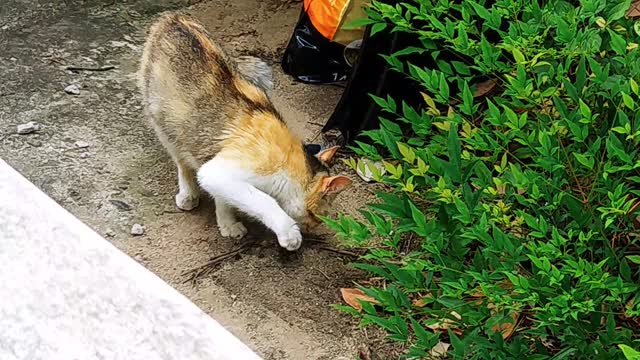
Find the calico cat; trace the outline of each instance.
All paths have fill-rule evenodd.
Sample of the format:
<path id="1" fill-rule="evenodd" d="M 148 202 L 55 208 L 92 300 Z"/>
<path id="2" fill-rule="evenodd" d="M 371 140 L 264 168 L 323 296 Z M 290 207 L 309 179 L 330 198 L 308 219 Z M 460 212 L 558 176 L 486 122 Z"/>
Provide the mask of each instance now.
<path id="1" fill-rule="evenodd" d="M 214 43 L 206 30 L 192 19 L 171 13 L 163 16 L 152 25 L 143 52 L 139 74 L 139 83 L 146 114 L 159 139 L 177 165 L 179 191 L 175 198 L 177 207 L 188 211 L 199 205 L 199 186 L 215 198 L 217 225 L 222 236 L 240 238 L 247 234 L 247 228 L 235 217 L 234 208 L 259 220 L 275 233 L 280 245 L 290 251 L 298 250 L 302 241 L 300 226 L 317 225 L 316 215 L 325 214 L 336 195 L 351 185 L 352 180 L 344 176 L 330 176 L 327 167 L 339 147 L 332 147 L 314 155 L 305 150 L 303 143 L 288 128 L 268 97 L 272 87 L 271 70 L 267 64 L 256 58 L 248 57 L 232 60 Z"/>

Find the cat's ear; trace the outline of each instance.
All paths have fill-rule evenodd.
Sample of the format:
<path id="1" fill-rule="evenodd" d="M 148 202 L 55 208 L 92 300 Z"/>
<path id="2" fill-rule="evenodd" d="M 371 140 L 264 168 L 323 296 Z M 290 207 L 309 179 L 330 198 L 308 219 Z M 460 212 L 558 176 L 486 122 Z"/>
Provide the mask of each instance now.
<path id="1" fill-rule="evenodd" d="M 326 195 L 329 194 L 336 194 L 346 189 L 352 184 L 352 180 L 348 177 L 339 175 L 336 176 L 326 177 L 322 179 L 321 192 Z"/>
<path id="2" fill-rule="evenodd" d="M 334 146 L 332 147 L 324 150 L 318 153 L 316 156 L 319 160 L 325 163 L 329 164 L 337 152 L 340 147 L 341 146 Z"/>

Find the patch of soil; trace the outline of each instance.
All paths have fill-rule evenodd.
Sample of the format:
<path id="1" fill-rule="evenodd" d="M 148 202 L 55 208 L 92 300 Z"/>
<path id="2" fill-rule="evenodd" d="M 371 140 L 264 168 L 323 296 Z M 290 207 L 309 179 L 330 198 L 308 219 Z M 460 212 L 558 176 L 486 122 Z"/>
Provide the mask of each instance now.
<path id="1" fill-rule="evenodd" d="M 190 1 L 186 0 L 89 1 L 71 0 L 43 5 L 39 0 L 5 0 L 0 7 L 0 101 L 0 156 L 66 208 L 185 295 L 266 359 L 351 359 L 360 352 L 378 351 L 382 343 L 381 335 L 375 331 L 358 329 L 353 319 L 330 308 L 331 304 L 340 302 L 339 287 L 349 287 L 362 276 L 346 264 L 348 260 L 338 254 L 303 245 L 299 252 L 287 253 L 279 247 L 274 237 L 259 225 L 251 226 L 252 233 L 261 239 L 252 249 L 224 263 L 210 275 L 193 283 L 185 283 L 182 273 L 205 263 L 213 256 L 233 249 L 238 243 L 220 237 L 215 226 L 213 203 L 205 200 L 194 212 L 184 213 L 175 208 L 174 195 L 177 190 L 175 168 L 149 128 L 145 125 L 135 81 L 135 73 L 147 27 L 159 11 L 194 4 L 181 10 L 198 18 L 231 55 L 258 54 L 273 65 L 275 80 L 274 101 L 293 130 L 306 139 L 318 138 L 320 126 L 330 115 L 341 94 L 340 88 L 303 85 L 284 75 L 279 66 L 280 57 L 300 12 L 300 2 L 281 0 Z M 368 188 L 360 183 L 337 200 L 336 211 L 351 212 L 373 198 Z M 16 125 L 36 120 L 42 127 L 38 133 L 17 135 Z M 71 72 L 64 69 L 69 65 L 93 67 L 115 65 L 115 69 L 102 72 Z M 134 223 L 143 224 L 146 230 L 144 236 L 132 237 L 129 230 Z M 62 89 L 71 84 L 79 84 L 80 95 L 67 95 Z M 358 178 L 344 167 L 338 166 L 337 170 Z M 77 141 L 87 142 L 90 147 L 78 148 Z"/>

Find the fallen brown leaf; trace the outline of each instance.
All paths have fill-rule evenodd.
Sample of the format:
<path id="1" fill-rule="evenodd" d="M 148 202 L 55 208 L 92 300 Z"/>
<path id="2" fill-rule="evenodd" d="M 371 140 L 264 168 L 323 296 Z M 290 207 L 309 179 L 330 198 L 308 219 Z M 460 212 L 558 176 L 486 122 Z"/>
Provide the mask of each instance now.
<path id="1" fill-rule="evenodd" d="M 353 288 L 342 288 L 340 289 L 343 300 L 349 305 L 358 311 L 362 311 L 362 306 L 358 300 L 370 303 L 377 304 L 380 303 L 375 299 L 365 294 L 362 290 Z"/>
<path id="2" fill-rule="evenodd" d="M 502 337 L 506 340 L 507 339 L 514 333 L 519 316 L 519 314 L 515 312 L 512 312 L 508 315 L 512 318 L 512 322 L 507 322 L 500 324 L 494 325 L 491 330 L 498 332 L 498 331 L 502 333 Z"/>
<path id="3" fill-rule="evenodd" d="M 640 1 L 635 1 L 631 6 L 626 14 L 627 17 L 633 18 L 640 17 Z"/>
<path id="4" fill-rule="evenodd" d="M 442 342 L 438 342 L 429 352 L 430 356 L 435 358 L 439 358 L 444 357 L 447 353 L 447 351 L 450 346 L 450 344 Z"/>
<path id="5" fill-rule="evenodd" d="M 425 298 L 433 298 L 433 296 L 429 293 L 427 293 L 427 294 L 423 296 L 419 294 L 420 298 L 414 299 L 412 302 L 413 306 L 418 307 L 423 307 L 426 305 Z"/>
<path id="6" fill-rule="evenodd" d="M 632 318 L 632 316 L 628 313 L 634 308 L 635 302 L 635 297 L 633 297 L 625 304 L 626 306 L 625 312 L 623 313 L 623 317 L 626 319 Z"/>
<path id="7" fill-rule="evenodd" d="M 426 304 L 423 299 L 416 299 L 411 303 L 416 307 L 424 307 Z"/>
<path id="8" fill-rule="evenodd" d="M 442 330 L 446 330 L 450 328 L 455 324 L 454 320 L 447 318 L 445 318 L 440 321 L 430 325 L 427 325 L 428 328 L 435 331 Z M 450 313 L 456 320 L 461 320 L 462 318 L 457 312 L 453 311 Z"/>
<path id="9" fill-rule="evenodd" d="M 477 85 L 473 96 L 475 97 L 479 97 L 484 95 L 488 93 L 495 88 L 496 84 L 497 84 L 495 80 L 489 80 L 482 82 Z"/>

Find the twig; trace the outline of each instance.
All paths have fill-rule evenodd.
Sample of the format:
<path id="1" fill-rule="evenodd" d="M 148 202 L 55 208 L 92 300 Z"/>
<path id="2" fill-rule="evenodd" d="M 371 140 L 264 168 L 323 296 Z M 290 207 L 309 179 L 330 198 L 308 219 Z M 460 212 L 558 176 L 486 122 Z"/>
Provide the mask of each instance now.
<path id="1" fill-rule="evenodd" d="M 244 251 L 257 241 L 254 239 L 246 242 L 232 251 L 219 255 L 213 258 L 205 264 L 193 269 L 183 272 L 180 276 L 187 276 L 187 279 L 183 283 L 191 282 L 195 282 L 195 280 L 201 276 L 209 274 L 215 266 L 223 261 L 233 257 L 239 254 Z"/>
<path id="2" fill-rule="evenodd" d="M 353 257 L 359 257 L 359 255 L 355 253 L 347 251 L 336 249 L 331 247 L 323 246 L 318 246 L 317 248 L 319 249 L 337 253 L 343 255 Z"/>
<path id="3" fill-rule="evenodd" d="M 315 248 L 340 254 L 353 257 L 359 257 L 359 255 L 355 253 L 338 249 L 332 248 L 334 247 L 320 245 L 320 246 L 313 247 Z M 330 244 L 326 240 L 309 235 L 303 234 L 303 241 L 308 242 L 319 244 L 324 244 L 328 245 Z"/>
<path id="4" fill-rule="evenodd" d="M 305 242 L 309 242 L 325 244 L 329 244 L 330 243 L 325 240 L 320 238 L 311 237 L 307 237 L 307 236 L 303 234 L 303 241 Z"/>
<path id="5" fill-rule="evenodd" d="M 182 283 L 195 282 L 199 277 L 210 274 L 216 266 L 222 262 L 235 256 L 243 252 L 257 242 L 256 239 L 246 240 L 244 244 L 226 253 L 221 254 L 213 258 L 206 263 L 190 270 L 181 273 L 181 276 L 186 276 L 186 279 Z M 328 246 L 321 245 L 313 247 L 317 249 L 328 251 L 356 258 L 360 256 L 355 253 L 338 249 Z M 304 241 L 319 244 L 328 244 L 328 242 L 322 239 L 304 235 L 303 236 Z M 330 281 L 329 277 L 320 270 L 316 269 L 324 275 Z"/>
<path id="6" fill-rule="evenodd" d="M 65 69 L 69 71 L 87 71 L 100 72 L 112 70 L 116 68 L 116 66 L 110 65 L 106 66 L 100 67 L 93 67 L 73 66 L 67 66 Z"/>
<path id="7" fill-rule="evenodd" d="M 327 274 L 322 271 L 322 270 L 318 268 L 313 268 L 322 274 L 326 279 L 330 281 L 330 279 Z"/>

